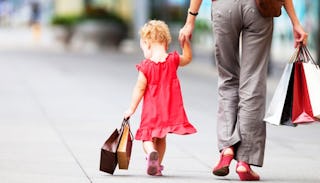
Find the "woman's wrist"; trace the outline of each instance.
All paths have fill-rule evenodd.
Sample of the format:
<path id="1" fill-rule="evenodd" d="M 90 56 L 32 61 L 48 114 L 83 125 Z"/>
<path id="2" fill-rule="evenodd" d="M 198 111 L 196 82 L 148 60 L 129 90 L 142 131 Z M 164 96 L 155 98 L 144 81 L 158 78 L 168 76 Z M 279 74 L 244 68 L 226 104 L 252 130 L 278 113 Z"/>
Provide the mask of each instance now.
<path id="1" fill-rule="evenodd" d="M 198 11 L 191 10 L 189 7 L 188 11 L 188 15 L 189 14 L 193 16 L 197 16 L 198 15 Z"/>
<path id="2" fill-rule="evenodd" d="M 186 24 L 190 24 L 189 25 L 191 24 L 194 25 L 196 20 L 196 16 L 194 16 L 188 13 L 187 19 L 186 20 Z"/>

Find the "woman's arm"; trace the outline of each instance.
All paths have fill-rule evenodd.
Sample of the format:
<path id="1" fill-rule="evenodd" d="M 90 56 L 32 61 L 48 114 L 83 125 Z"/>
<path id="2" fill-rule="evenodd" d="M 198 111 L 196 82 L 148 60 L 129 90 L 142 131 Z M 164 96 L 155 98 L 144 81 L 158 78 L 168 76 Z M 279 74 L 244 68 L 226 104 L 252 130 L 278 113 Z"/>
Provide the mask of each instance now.
<path id="1" fill-rule="evenodd" d="M 132 98 L 131 103 L 129 109 L 125 112 L 124 117 L 126 119 L 133 115 L 137 108 L 140 102 L 143 97 L 147 84 L 147 80 L 143 73 L 140 71 L 139 70 L 138 78 L 135 86 L 133 90 Z"/>
<path id="2" fill-rule="evenodd" d="M 303 45 L 307 45 L 308 34 L 305 32 L 298 19 L 296 15 L 292 0 L 285 0 L 284 6 L 293 26 L 293 33 L 295 41 L 294 46 L 295 48 L 299 46 L 301 42 Z"/>
<path id="3" fill-rule="evenodd" d="M 188 12 L 186 21 L 184 27 L 180 30 L 179 37 L 179 41 L 181 46 L 183 46 L 186 39 L 191 39 L 192 33 L 194 28 L 196 17 L 196 15 L 191 15 L 196 13 L 197 14 L 200 8 L 202 1 L 203 0 L 190 0 L 190 3 Z"/>

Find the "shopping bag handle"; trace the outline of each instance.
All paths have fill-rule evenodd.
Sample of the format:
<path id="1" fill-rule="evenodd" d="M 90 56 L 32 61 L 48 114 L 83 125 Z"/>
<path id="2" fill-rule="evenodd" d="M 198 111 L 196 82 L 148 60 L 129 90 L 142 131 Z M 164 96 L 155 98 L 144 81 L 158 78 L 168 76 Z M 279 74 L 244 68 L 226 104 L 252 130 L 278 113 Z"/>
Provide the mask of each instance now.
<path id="1" fill-rule="evenodd" d="M 315 61 L 312 56 L 309 50 L 306 46 L 302 45 L 301 44 L 302 51 L 306 58 L 307 59 L 306 62 L 310 62 L 315 65 L 318 69 L 320 68 L 320 64 Z"/>
<path id="2" fill-rule="evenodd" d="M 293 63 L 297 61 L 299 56 L 300 51 L 300 47 L 299 47 L 297 48 L 296 48 L 292 56 L 291 57 L 290 56 L 289 63 Z"/>
<path id="3" fill-rule="evenodd" d="M 120 131 L 122 131 L 123 130 L 125 125 L 128 125 L 129 127 L 129 131 L 132 138 L 133 140 L 133 136 L 130 125 L 130 119 L 129 121 L 130 117 L 126 118 L 124 118 L 122 123 Z"/>
<path id="4" fill-rule="evenodd" d="M 309 50 L 306 46 L 301 43 L 299 47 L 296 48 L 294 52 L 289 61 L 289 63 L 299 62 L 315 64 L 316 68 L 320 69 L 320 63 L 317 63 L 313 58 Z"/>

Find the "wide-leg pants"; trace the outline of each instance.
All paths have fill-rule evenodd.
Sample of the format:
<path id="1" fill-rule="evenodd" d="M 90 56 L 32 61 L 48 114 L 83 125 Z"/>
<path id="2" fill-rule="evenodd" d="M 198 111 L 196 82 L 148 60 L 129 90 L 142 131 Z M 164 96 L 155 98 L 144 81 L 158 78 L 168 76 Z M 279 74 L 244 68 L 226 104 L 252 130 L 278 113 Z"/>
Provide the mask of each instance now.
<path id="1" fill-rule="evenodd" d="M 215 40 L 215 50 L 216 62 L 218 73 L 218 115 L 217 123 L 218 147 L 220 151 L 226 147 L 235 146 L 235 159 L 239 161 L 243 161 L 256 166 L 262 166 L 264 157 L 266 133 L 266 125 L 263 121 L 265 111 L 267 71 L 273 30 L 273 18 L 265 18 L 260 15 L 255 5 L 255 0 L 217 0 L 212 2 L 212 10 L 213 32 Z"/>

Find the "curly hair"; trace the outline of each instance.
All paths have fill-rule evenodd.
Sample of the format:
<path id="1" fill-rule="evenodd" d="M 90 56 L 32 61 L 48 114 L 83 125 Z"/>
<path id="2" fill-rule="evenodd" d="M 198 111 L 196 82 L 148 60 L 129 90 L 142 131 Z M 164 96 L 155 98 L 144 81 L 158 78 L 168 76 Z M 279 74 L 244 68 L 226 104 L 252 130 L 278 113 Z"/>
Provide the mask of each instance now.
<path id="1" fill-rule="evenodd" d="M 159 20 L 151 20 L 143 26 L 140 31 L 140 35 L 141 39 L 149 41 L 152 43 L 163 43 L 169 45 L 169 44 L 171 41 L 171 36 L 168 25 L 163 21 Z"/>

